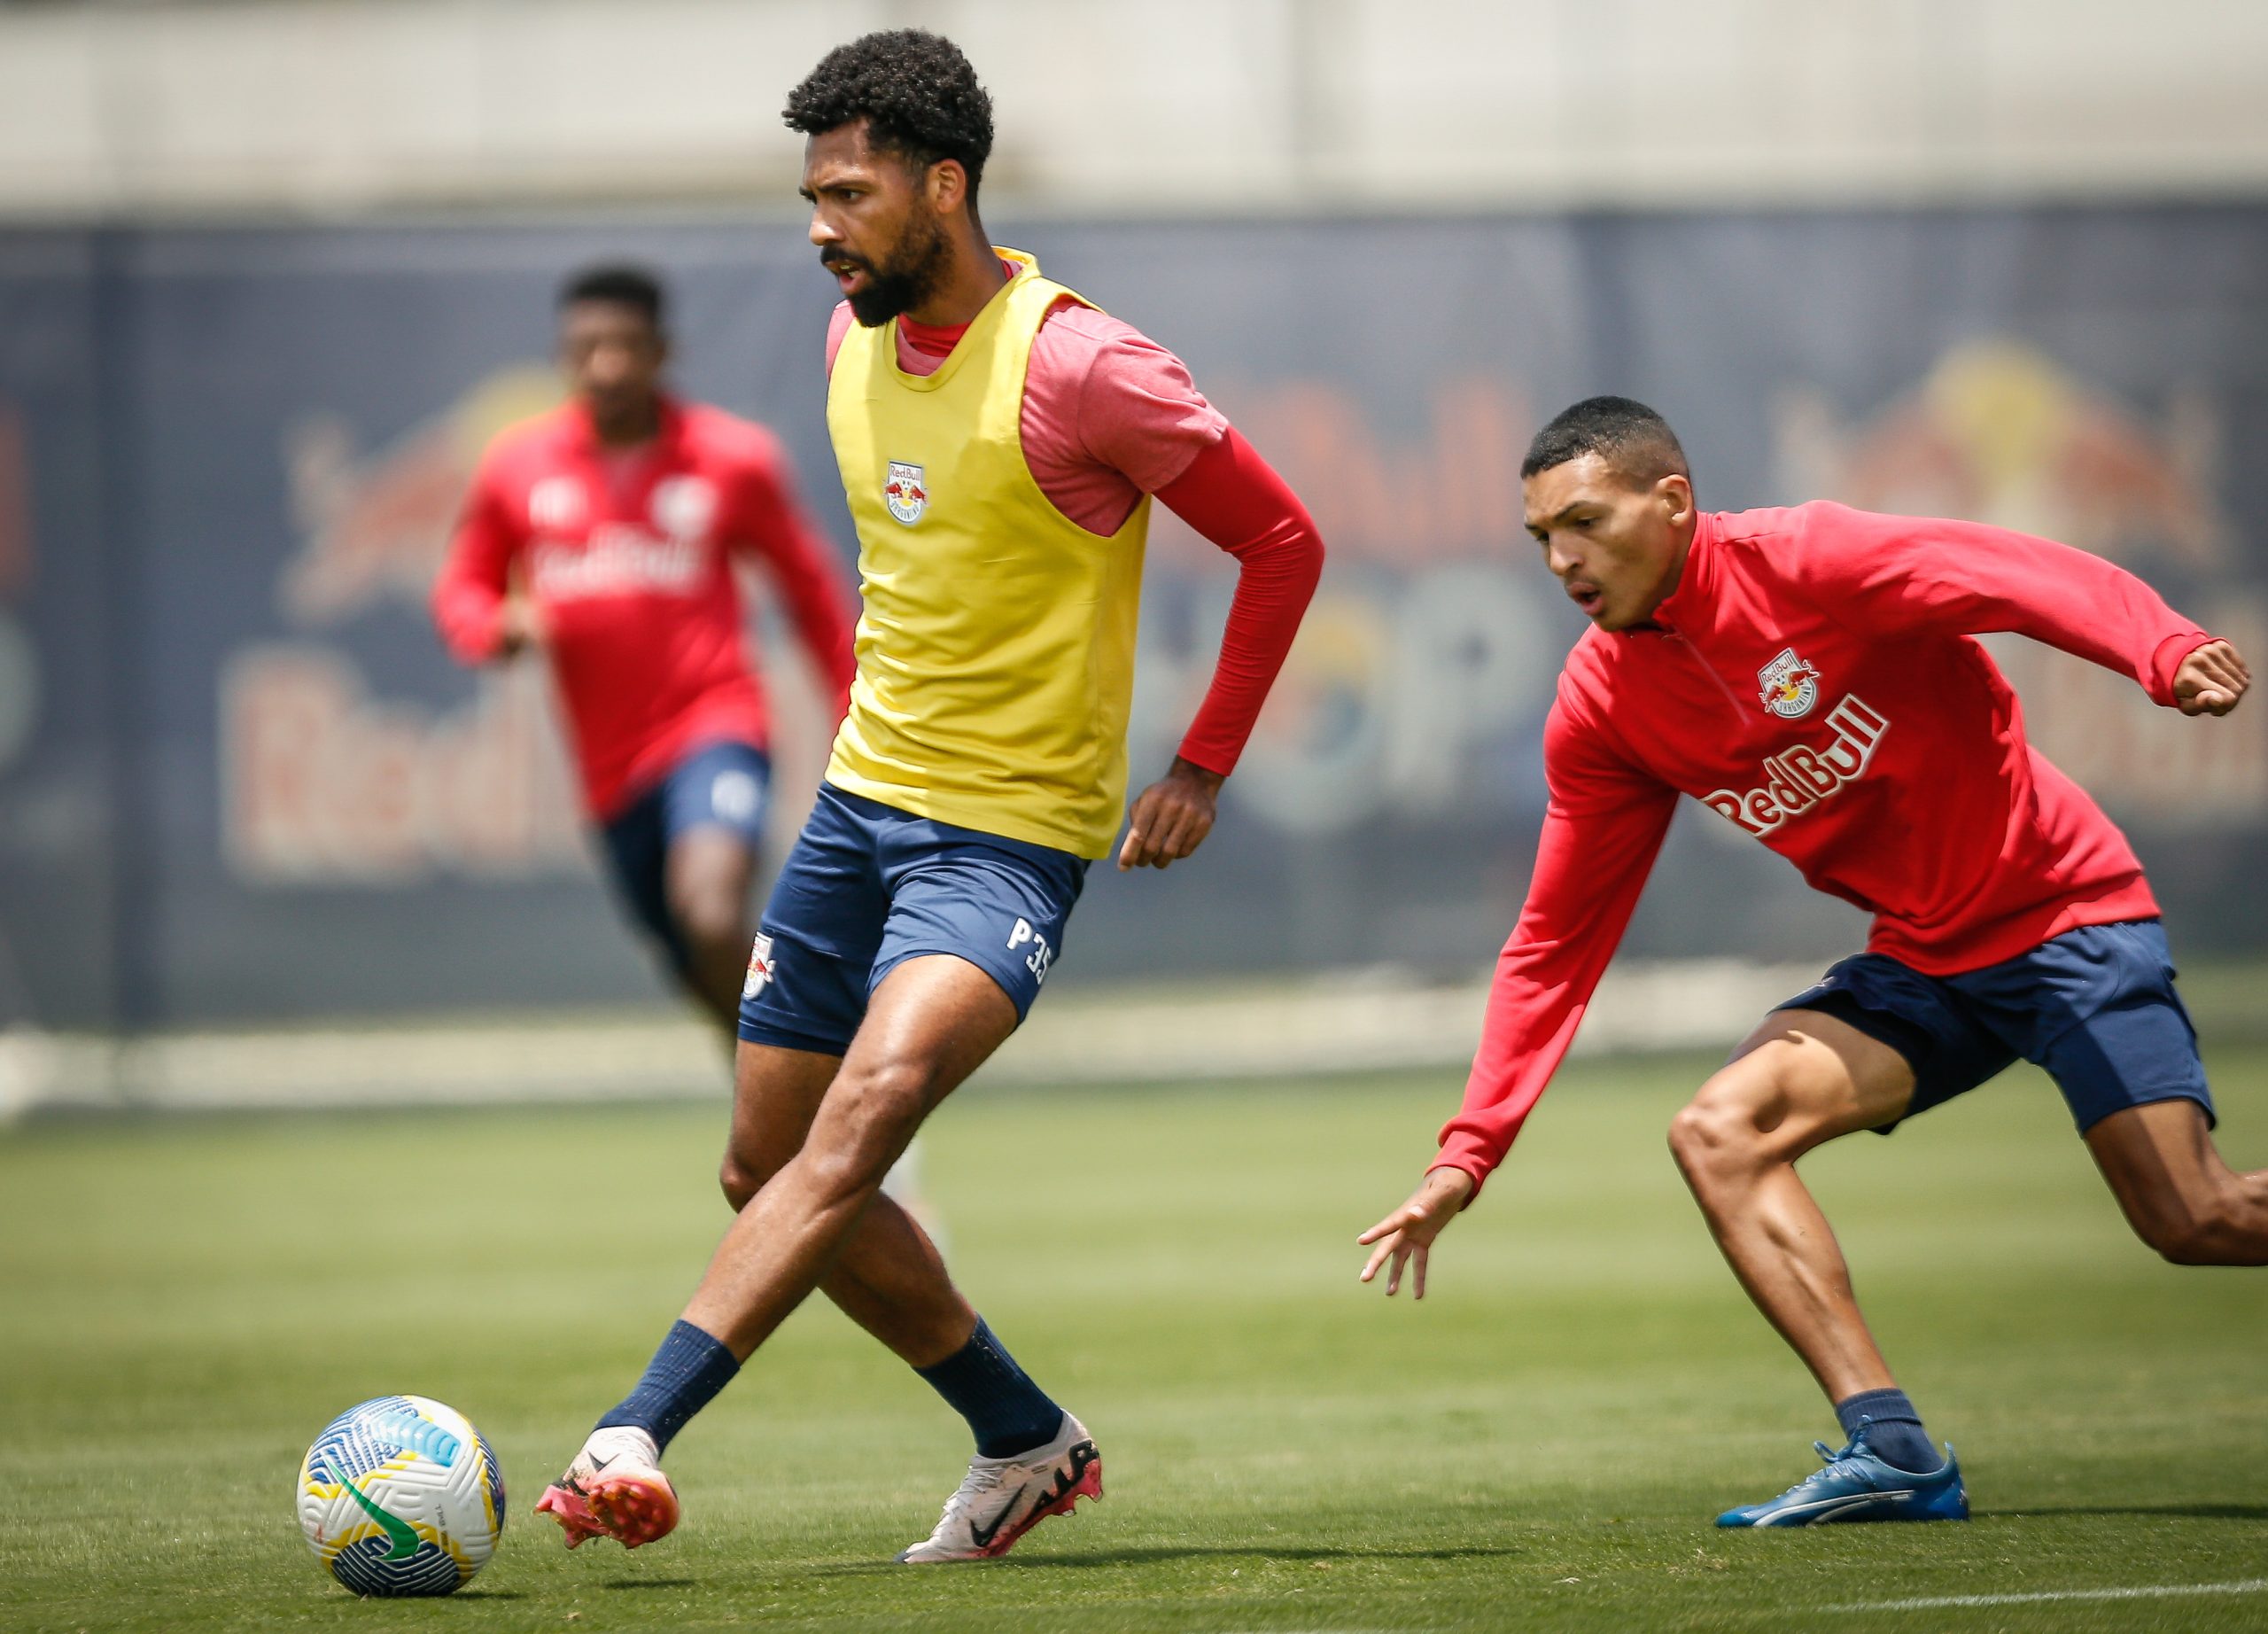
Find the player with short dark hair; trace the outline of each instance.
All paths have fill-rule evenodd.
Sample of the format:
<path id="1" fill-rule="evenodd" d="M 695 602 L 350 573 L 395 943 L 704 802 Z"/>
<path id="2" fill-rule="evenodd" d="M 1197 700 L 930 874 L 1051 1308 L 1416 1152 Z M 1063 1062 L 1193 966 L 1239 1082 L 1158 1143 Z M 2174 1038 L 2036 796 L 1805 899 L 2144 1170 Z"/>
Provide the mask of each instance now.
<path id="1" fill-rule="evenodd" d="M 1539 432 L 1522 468 L 1526 522 L 1550 570 L 1593 622 L 1566 660 L 1543 739 L 1550 800 L 1525 908 L 1500 958 L 1465 1101 L 1419 1191 L 1366 1233 L 1365 1282 L 1390 1260 L 1389 1295 L 1409 1268 L 1422 1297 L 1430 1246 L 1502 1160 L 1560 1060 L 1635 906 L 1682 792 L 1792 860 L 1812 884 L 1875 914 L 1868 948 L 1774 1011 L 1673 1122 L 1672 1150 L 1735 1274 L 1835 1403 L 1848 1443 L 1786 1494 L 1722 1514 L 1724 1527 L 1967 1518 L 1967 1497 L 1950 1447 L 1940 1459 L 1868 1331 L 1836 1240 L 1794 1165 L 1821 1143 L 1864 1128 L 1883 1132 L 2029 1059 L 2050 1073 L 2126 1217 L 2144 1241 L 2177 1264 L 2268 1264 L 2268 1172 L 2233 1173 L 2213 1146 L 2213 1107 L 2150 888 L 2128 843 L 2086 795 L 2026 743 L 2016 695 L 1974 634 L 2015 631 L 2132 676 L 2157 703 L 2194 716 L 2227 714 L 2250 684 L 2236 650 L 2180 617 L 2135 576 L 2072 548 L 1974 523 L 1866 514 L 1825 502 L 1734 514 L 1699 511 L 1682 448 L 1659 415 L 1625 398 L 1577 403 Z"/>
<path id="2" fill-rule="evenodd" d="M 541 650 L 551 667 L 579 771 L 586 813 L 599 829 L 616 888 L 684 990 L 723 1027 L 734 1028 L 750 927 L 748 905 L 770 795 L 769 711 L 748 649 L 736 564 L 760 566 L 781 597 L 839 715 L 853 669 L 846 587 L 795 498 L 784 452 L 764 427 L 665 391 L 669 344 L 661 282 L 642 267 L 605 263 L 570 276 L 557 296 L 558 346 L 573 392 L 568 403 L 501 436 L 484 457 L 432 596 L 436 621 L 451 651 L 465 664 L 508 661 L 522 650 Z"/>
<path id="3" fill-rule="evenodd" d="M 627 308 L 641 315 L 656 338 L 666 346 L 665 292 L 657 276 L 645 268 L 631 262 L 595 263 L 571 276 L 561 286 L 555 305 L 563 311 L 592 302 Z"/>
<path id="4" fill-rule="evenodd" d="M 1128 720 L 1145 537 L 1153 494 L 1239 562 L 1239 579 L 1214 681 L 1170 767 L 1133 801 L 1118 866 L 1165 868 L 1198 849 L 1319 575 L 1323 545 L 1299 501 L 1203 397 L 1173 354 L 988 239 L 975 202 L 991 136 L 990 102 L 959 50 L 935 35 L 904 29 L 869 35 L 831 53 L 788 100 L 787 121 L 807 136 L 803 191 L 813 206 L 810 237 L 843 295 L 828 332 L 828 424 L 862 549 L 857 679 L 816 808 L 772 894 L 747 971 L 734 1126 L 723 1174 L 740 1215 L 635 1391 L 607 1415 L 541 1503 L 575 1543 L 602 1534 L 636 1547 L 675 1525 L 678 1500 L 658 1462 L 667 1443 L 816 1286 L 922 1376 L 971 1426 L 976 1453 L 932 1534 L 899 1556 L 914 1564 L 998 1556 L 1041 1521 L 1101 1493 L 1101 1456 L 1084 1425 L 1039 1389 L 963 1296 L 919 1225 L 877 1187 L 921 1121 L 1018 1026 L 1057 960 L 1091 861 L 1111 854 L 1125 807 Z M 1077 1184 L 1076 1158 L 1057 1172 L 1016 1179 L 1045 1196 Z"/>

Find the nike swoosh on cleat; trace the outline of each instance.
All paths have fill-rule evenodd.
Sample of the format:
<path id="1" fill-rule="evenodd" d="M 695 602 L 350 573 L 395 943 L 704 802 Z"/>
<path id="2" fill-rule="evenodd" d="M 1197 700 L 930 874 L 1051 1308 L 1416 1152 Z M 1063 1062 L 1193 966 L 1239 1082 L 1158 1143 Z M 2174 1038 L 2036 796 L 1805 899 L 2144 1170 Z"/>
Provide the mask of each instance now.
<path id="1" fill-rule="evenodd" d="M 1018 1506 L 1018 1499 L 1013 1498 L 1001 1512 L 988 1524 L 980 1525 L 971 1521 L 971 1539 L 979 1549 L 989 1548 Z"/>
<path id="2" fill-rule="evenodd" d="M 1059 1502 L 1077 1486 L 1086 1469 L 1095 1462 L 1099 1454 L 1091 1440 L 1080 1442 L 1067 1452 L 1067 1467 L 1058 1470 L 1052 1490 L 1043 1494 L 1029 1513 L 1033 1517 Z M 971 1539 L 979 1549 L 990 1548 L 1017 1506 L 1017 1499 L 1014 1498 L 988 1525 L 971 1524 Z"/>

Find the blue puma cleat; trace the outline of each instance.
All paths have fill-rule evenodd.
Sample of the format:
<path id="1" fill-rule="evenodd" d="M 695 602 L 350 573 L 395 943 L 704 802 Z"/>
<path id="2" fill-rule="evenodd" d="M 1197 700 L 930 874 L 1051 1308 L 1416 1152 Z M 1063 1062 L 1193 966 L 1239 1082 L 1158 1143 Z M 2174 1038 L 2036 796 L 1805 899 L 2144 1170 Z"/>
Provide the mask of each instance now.
<path id="1" fill-rule="evenodd" d="M 1966 1490 L 1950 1444 L 1943 1466 L 1930 1473 L 1904 1472 L 1884 1461 L 1865 1444 L 1868 1421 L 1863 1420 L 1848 1445 L 1836 1451 L 1823 1443 L 1814 1443 L 1825 1466 L 1778 1497 L 1760 1504 L 1729 1510 L 1716 1519 L 1720 1528 L 1801 1527 L 1833 1522 L 1966 1521 L 1969 1516 Z"/>

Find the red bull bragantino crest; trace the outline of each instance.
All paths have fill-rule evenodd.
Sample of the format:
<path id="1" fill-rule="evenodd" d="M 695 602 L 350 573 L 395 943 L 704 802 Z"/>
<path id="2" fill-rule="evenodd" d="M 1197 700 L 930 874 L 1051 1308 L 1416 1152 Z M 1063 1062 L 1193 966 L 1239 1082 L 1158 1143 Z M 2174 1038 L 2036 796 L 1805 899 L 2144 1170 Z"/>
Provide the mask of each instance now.
<path id="1" fill-rule="evenodd" d="M 1759 671 L 1762 704 L 1772 714 L 1785 719 L 1799 719 L 1811 712 L 1819 696 L 1818 669 L 1789 649 L 1784 649 Z"/>
<path id="2" fill-rule="evenodd" d="M 892 461 L 889 464 L 883 492 L 889 514 L 902 524 L 910 526 L 917 523 L 925 510 L 928 501 L 924 467 L 917 463 Z"/>

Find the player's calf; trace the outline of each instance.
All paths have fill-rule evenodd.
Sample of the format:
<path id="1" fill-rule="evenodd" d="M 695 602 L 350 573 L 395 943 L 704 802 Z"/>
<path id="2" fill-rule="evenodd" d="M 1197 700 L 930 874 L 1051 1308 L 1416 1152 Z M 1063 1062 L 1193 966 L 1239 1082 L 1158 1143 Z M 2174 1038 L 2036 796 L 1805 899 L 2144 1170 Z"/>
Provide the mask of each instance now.
<path id="1" fill-rule="evenodd" d="M 2268 1264 L 2268 1171 L 2240 1173 L 2230 1169 L 2213 1144 L 2203 1106 L 2188 1099 L 2172 1098 L 2125 1108 L 2089 1125 L 2084 1137 L 2135 1233 L 2169 1262 L 2187 1265 L 2255 1265 Z"/>
<path id="2" fill-rule="evenodd" d="M 2268 1204 L 2233 1185 L 2202 1196 L 2173 1195 L 2153 1198 L 2132 1223 L 2142 1240 L 2171 1264 L 2190 1266 L 2236 1266 L 2268 1264 Z"/>

